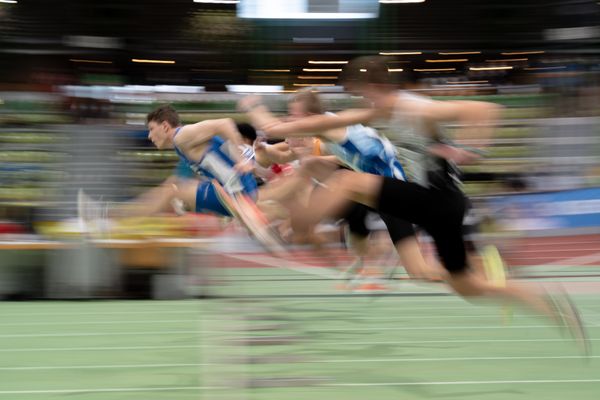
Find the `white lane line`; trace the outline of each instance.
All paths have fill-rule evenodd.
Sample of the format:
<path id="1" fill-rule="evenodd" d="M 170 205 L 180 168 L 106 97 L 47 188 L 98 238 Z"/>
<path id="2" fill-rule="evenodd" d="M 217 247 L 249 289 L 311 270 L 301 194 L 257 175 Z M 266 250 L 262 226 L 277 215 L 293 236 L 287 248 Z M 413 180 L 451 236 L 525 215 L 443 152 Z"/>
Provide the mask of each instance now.
<path id="1" fill-rule="evenodd" d="M 123 311 L 101 312 L 96 312 L 92 311 L 88 312 L 70 312 L 44 313 L 40 312 L 30 313 L 2 313 L 2 317 L 14 317 L 12 316 L 21 317 L 46 316 L 52 317 L 57 316 L 80 316 L 84 315 L 86 316 L 109 315 L 109 316 L 116 315 L 127 315 L 150 314 L 155 315 L 159 313 L 172 314 L 182 314 L 197 315 L 200 313 L 200 309 L 193 310 L 195 311 L 189 310 L 190 311 L 174 310 L 148 311 Z"/>
<path id="2" fill-rule="evenodd" d="M 158 331 L 124 332 L 95 332 L 73 333 L 48 333 L 26 334 L 4 334 L 0 335 L 0 338 L 19 338 L 42 337 L 68 337 L 91 336 L 117 336 L 124 335 L 122 336 L 135 335 L 163 335 L 186 334 L 198 334 L 198 331 L 194 330 L 190 330 L 188 331 Z"/>
<path id="3" fill-rule="evenodd" d="M 78 389 L 62 389 L 40 390 L 6 390 L 0 391 L 0 395 L 7 394 L 80 394 L 108 392 L 143 392 L 166 391 L 184 391 L 221 390 L 226 388 L 224 387 L 198 386 L 185 386 L 181 387 L 149 387 L 127 388 L 100 388 Z"/>
<path id="4" fill-rule="evenodd" d="M 125 350 L 149 350 L 172 349 L 192 349 L 202 346 L 200 345 L 166 345 L 164 346 L 128 346 L 84 347 L 59 347 L 37 348 L 20 348 L 0 349 L 0 352 L 43 352 L 66 351 L 64 352 L 73 351 L 105 351 L 116 350 L 120 351 Z"/>
<path id="5" fill-rule="evenodd" d="M 120 364 L 112 365 L 84 365 L 62 366 L 31 366 L 9 367 L 0 367 L 0 371 L 10 371 L 33 370 L 60 370 L 83 369 L 130 369 L 153 368 L 171 368 L 194 367 L 204 365 L 211 365 L 213 364 L 190 363 L 179 363 L 177 364 L 142 364 L 118 365 Z"/>
<path id="6" fill-rule="evenodd" d="M 499 306 L 495 304 L 480 304 L 466 303 L 462 305 L 448 306 L 411 306 L 407 309 L 399 308 L 398 299 L 393 299 L 397 302 L 394 304 L 387 303 L 383 305 L 384 298 L 378 298 L 376 303 L 373 307 L 381 308 L 382 307 L 394 307 L 395 311 L 400 316 L 408 318 L 411 317 L 410 311 L 433 310 L 458 310 L 481 309 L 492 309 Z M 18 317 L 41 316 L 59 316 L 97 315 L 94 313 L 67 313 L 47 314 L 49 313 L 37 314 L 18 313 L 13 315 Z M 356 311 L 357 304 L 353 303 L 351 306 L 337 305 L 334 307 L 341 307 L 334 310 L 323 308 L 322 311 L 340 312 L 347 311 L 351 309 Z M 584 309 L 591 308 L 600 308 L 598 304 L 598 300 L 589 300 L 595 303 L 587 305 L 583 299 L 577 299 L 577 305 Z M 183 314 L 188 314 L 193 317 L 202 319 L 204 321 L 211 321 L 202 318 L 201 310 L 194 312 L 179 312 Z M 302 307 L 294 303 L 287 311 L 292 312 L 302 312 Z M 117 312 L 115 313 L 101 313 L 105 315 L 138 314 L 137 312 Z M 449 318 L 452 316 L 429 317 L 431 316 L 414 316 L 414 317 L 426 319 L 431 318 Z M 304 299 L 301 302 L 315 302 L 317 301 L 322 302 L 322 300 Z M 137 322 L 129 320 L 122 320 L 117 323 Z M 12 325 L 16 325 L 21 323 L 9 323 L 11 324 L 2 323 L 2 326 Z M 367 316 L 363 316 L 364 319 L 378 319 L 375 317 Z M 23 322 L 24 325 L 37 323 Z M 11 314 L 2 314 L 3 318 Z M 41 326 L 47 322 L 39 322 Z M 170 311 L 169 314 L 177 312 L 175 311 Z M 148 314 L 153 314 L 153 312 L 148 312 Z M 402 298 L 400 302 L 405 301 Z"/>
<path id="7" fill-rule="evenodd" d="M 546 339 L 538 338 L 536 339 L 468 339 L 446 340 L 411 340 L 389 341 L 344 341 L 340 340 L 332 341 L 311 341 L 311 346 L 328 346 L 387 345 L 422 344 L 466 344 L 489 343 L 520 343 L 565 342 L 569 342 L 569 339 L 557 338 Z M 180 349 L 188 349 L 203 348 L 202 344 L 197 345 L 135 346 L 76 347 L 21 348 L 0 349 L 0 352 L 59 352 L 80 351 L 141 350 Z M 231 345 L 213 345 L 219 347 L 231 348 Z M 589 341 L 600 341 L 600 338 L 590 338 Z"/>
<path id="8" fill-rule="evenodd" d="M 322 360 L 314 360 L 298 361 L 301 363 L 376 363 L 399 362 L 443 362 L 466 361 L 501 361 L 524 360 L 560 359 L 573 359 L 600 358 L 600 356 L 591 356 L 587 357 L 580 355 L 574 355 L 572 356 L 514 356 L 475 357 L 460 357 L 438 358 L 390 358 L 368 359 L 350 359 L 346 360 L 342 359 Z"/>
<path id="9" fill-rule="evenodd" d="M 501 356 L 479 357 L 448 357 L 426 358 L 387 358 L 365 359 L 321 359 L 296 361 L 295 363 L 310 364 L 344 364 L 349 363 L 353 364 L 368 363 L 391 363 L 414 362 L 428 362 L 485 361 L 504 361 L 527 360 L 539 360 L 590 359 L 600 358 L 600 356 L 590 356 L 586 357 L 579 355 L 570 355 L 566 356 Z M 222 365 L 224 363 L 172 363 L 170 364 L 136 364 L 94 365 L 47 366 L 29 366 L 7 367 L 0 367 L 0 371 L 23 371 L 46 370 L 98 369 L 134 369 L 157 368 L 180 368 L 189 367 Z"/>
<path id="10" fill-rule="evenodd" d="M 576 359 L 580 360 L 588 358 L 600 358 L 600 356 L 592 356 L 586 357 L 579 355 L 574 355 L 570 356 L 516 356 L 466 357 L 442 357 L 420 358 L 381 358 L 365 359 L 361 358 L 357 359 L 320 359 L 299 361 L 296 363 L 309 364 L 350 364 L 373 363 L 400 363 L 423 362 L 443 362 L 466 361 L 502 361 L 525 360 L 567 360 Z M 76 369 L 126 369 L 157 368 L 178 368 L 219 365 L 224 363 L 180 363 L 174 364 L 121 364 L 99 365 L 43 365 L 11 367 L 0 367 L 0 371 L 30 371 L 53 370 Z"/>
<path id="11" fill-rule="evenodd" d="M 2 327 L 11 326 L 38 326 L 85 325 L 102 325 L 106 324 L 110 325 L 147 324 L 180 323 L 193 323 L 197 320 L 188 319 L 183 320 L 121 320 L 99 321 L 57 321 L 1 323 Z M 375 316 L 353 315 L 339 316 L 338 319 L 351 318 L 353 321 L 358 320 L 381 321 L 403 321 L 409 319 L 432 319 L 436 320 L 441 319 L 468 318 L 492 318 L 497 319 L 498 315 L 492 311 L 486 314 L 464 315 L 405 315 L 401 313 L 397 315 L 383 316 Z M 215 319 L 206 319 L 199 317 L 200 322 L 214 322 L 231 321 L 231 318 Z M 300 323 L 300 320 L 290 320 L 284 322 L 295 322 Z"/>
<path id="12" fill-rule="evenodd" d="M 203 301 L 199 299 L 184 299 L 182 300 L 124 300 L 120 301 L 104 300 L 99 300 L 96 302 L 86 303 L 85 307 L 80 301 L 55 301 L 43 303 L 35 302 L 32 304 L 23 303 L 19 305 L 23 307 L 38 308 L 56 308 L 65 306 L 75 308 L 81 308 L 90 306 L 96 306 L 100 307 L 109 306 L 116 306 L 120 307 L 124 305 L 132 306 L 132 308 L 141 307 L 174 307 L 183 305 L 188 306 L 197 305 Z M 15 308 L 20 304 L 14 304 Z"/>
<path id="13" fill-rule="evenodd" d="M 494 343 L 507 343 L 530 342 L 569 342 L 569 339 L 558 338 L 554 339 L 541 339 L 536 339 L 467 339 L 445 340 L 413 340 L 391 341 L 346 341 L 348 342 L 340 341 L 314 341 L 310 343 L 313 345 L 340 346 L 371 345 L 392 344 L 392 345 L 413 344 L 455 344 Z M 600 341 L 600 338 L 588 339 L 589 341 Z"/>
<path id="14" fill-rule="evenodd" d="M 350 328 L 339 328 L 307 329 L 307 332 L 319 332 L 352 331 L 372 331 L 376 332 L 380 330 L 396 330 L 400 331 L 413 330 L 467 330 L 480 329 L 484 330 L 493 329 L 500 329 L 504 330 L 515 329 L 535 329 L 542 328 L 546 329 L 551 328 L 562 328 L 562 326 L 556 325 L 487 325 L 483 326 L 428 326 L 394 327 L 378 327 L 356 328 L 348 327 Z M 593 328 L 600 327 L 600 325 L 587 325 L 588 328 Z"/>
<path id="15" fill-rule="evenodd" d="M 117 324 L 121 325 L 136 324 L 151 324 L 174 323 L 192 323 L 196 320 L 186 319 L 181 320 L 120 320 L 98 321 L 63 321 L 57 322 L 53 321 L 41 322 L 28 322 L 6 323 L 1 323 L 2 327 L 7 326 L 23 326 L 66 325 L 90 325 Z"/>
<path id="16" fill-rule="evenodd" d="M 366 387 L 389 386 L 435 386 L 458 385 L 495 385 L 518 384 L 569 384 L 592 383 L 600 383 L 600 379 L 540 379 L 538 380 L 498 380 L 476 381 L 433 381 L 411 382 L 364 382 L 346 383 L 342 382 L 336 383 L 323 383 L 313 386 L 322 388 L 333 387 Z M 220 390 L 227 389 L 226 387 L 212 386 L 186 386 L 180 387 L 175 386 L 171 387 L 148 387 L 126 388 L 99 388 L 77 389 L 26 390 L 6 390 L 0 391 L 0 395 L 29 394 L 75 394 L 90 393 L 113 392 L 142 392 L 165 391 L 189 391 Z"/>
<path id="17" fill-rule="evenodd" d="M 427 310 L 462 310 L 488 308 L 497 307 L 497 304 L 481 304 L 464 302 L 464 304 L 432 306 L 426 305 L 424 306 L 412 305 L 408 308 L 404 309 L 398 305 L 408 299 L 404 298 L 380 297 L 376 299 L 376 303 L 372 306 L 379 308 L 383 306 L 388 307 L 393 307 L 397 310 L 396 312 L 400 314 L 412 311 Z M 115 315 L 157 314 L 155 311 L 133 311 L 107 312 L 97 313 L 92 311 L 84 313 L 1 313 L 2 317 L 15 316 L 26 318 L 36 316 L 44 316 L 53 317 L 55 316 L 106 315 L 110 316 Z M 202 318 L 202 309 L 199 308 L 194 311 L 184 311 L 172 310 L 163 312 L 170 314 L 190 314 L 188 315 Z M 585 299 L 581 298 L 577 298 L 576 305 L 587 308 L 600 308 L 597 299 L 589 299 L 593 304 L 586 305 Z M 335 307 L 342 307 L 334 311 L 356 310 L 357 304 L 353 302 L 350 304 L 343 304 L 335 305 Z M 306 299 L 300 299 L 302 303 L 307 302 L 311 303 L 318 302 L 322 303 L 323 299 L 316 299 L 308 298 Z M 289 309 L 295 311 L 302 311 L 301 305 L 295 304 L 290 304 Z M 449 302 L 456 300 L 464 301 L 450 296 L 444 296 L 444 301 Z M 347 298 L 342 299 L 332 298 L 328 300 L 342 300 L 347 303 Z M 327 307 L 323 307 L 323 311 L 328 311 Z M 299 307 L 297 310 L 293 308 Z"/>
<path id="18" fill-rule="evenodd" d="M 582 383 L 600 383 L 600 379 L 542 379 L 538 380 L 499 380 L 477 381 L 440 381 L 418 382 L 400 382 L 348 383 L 323 383 L 318 386 L 325 387 L 365 387 L 388 386 L 417 386 L 440 385 L 483 385 L 506 384 L 550 384 L 567 383 L 571 384 Z"/>
<path id="19" fill-rule="evenodd" d="M 518 329 L 539 329 L 562 328 L 562 326 L 556 325 L 486 325 L 484 326 L 433 326 L 389 327 L 374 327 L 356 328 L 352 327 L 344 328 L 333 328 L 309 329 L 305 332 L 315 333 L 345 331 L 345 332 L 354 331 L 368 331 L 375 332 L 384 330 L 388 331 L 439 330 L 482 330 L 499 329 L 503 330 Z M 158 335 L 181 334 L 198 334 L 198 331 L 167 331 L 143 332 L 96 332 L 74 333 L 50 333 L 28 334 L 1 334 L 0 338 L 48 337 L 63 337 L 125 335 Z M 206 331 L 203 333 L 218 334 L 231 334 L 231 331 Z M 595 328 L 600 327 L 600 325 L 587 325 L 587 328 Z"/>

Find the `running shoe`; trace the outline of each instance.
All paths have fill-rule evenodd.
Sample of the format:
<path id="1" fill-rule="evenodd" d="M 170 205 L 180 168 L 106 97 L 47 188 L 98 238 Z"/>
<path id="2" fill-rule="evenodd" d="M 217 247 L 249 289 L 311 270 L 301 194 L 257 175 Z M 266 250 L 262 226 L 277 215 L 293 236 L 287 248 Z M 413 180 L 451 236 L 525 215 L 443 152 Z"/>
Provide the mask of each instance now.
<path id="1" fill-rule="evenodd" d="M 81 189 L 78 192 L 77 201 L 78 223 L 82 233 L 94 236 L 102 235 L 108 232 L 110 225 L 107 217 L 108 213 L 108 203 L 94 200 L 90 197 Z"/>
<path id="2" fill-rule="evenodd" d="M 553 305 L 561 323 L 569 332 L 580 348 L 584 356 L 591 356 L 591 344 L 588 337 L 587 332 L 579 313 L 574 303 L 564 289 L 562 287 L 554 293 L 547 295 Z"/>

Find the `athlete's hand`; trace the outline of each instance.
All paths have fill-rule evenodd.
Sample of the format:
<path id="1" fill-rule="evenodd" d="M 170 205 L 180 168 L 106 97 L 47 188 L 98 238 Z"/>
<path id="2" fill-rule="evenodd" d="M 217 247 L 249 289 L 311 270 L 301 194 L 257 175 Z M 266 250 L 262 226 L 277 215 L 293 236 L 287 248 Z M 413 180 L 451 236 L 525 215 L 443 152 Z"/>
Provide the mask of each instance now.
<path id="1" fill-rule="evenodd" d="M 428 147 L 429 153 L 452 162 L 458 165 L 470 164 L 480 159 L 481 155 L 477 153 L 472 152 L 465 149 L 444 144 L 435 144 Z"/>
<path id="2" fill-rule="evenodd" d="M 254 143 L 254 148 L 255 152 L 261 151 L 265 151 L 266 149 L 267 144 L 266 139 L 264 136 L 258 136 Z"/>

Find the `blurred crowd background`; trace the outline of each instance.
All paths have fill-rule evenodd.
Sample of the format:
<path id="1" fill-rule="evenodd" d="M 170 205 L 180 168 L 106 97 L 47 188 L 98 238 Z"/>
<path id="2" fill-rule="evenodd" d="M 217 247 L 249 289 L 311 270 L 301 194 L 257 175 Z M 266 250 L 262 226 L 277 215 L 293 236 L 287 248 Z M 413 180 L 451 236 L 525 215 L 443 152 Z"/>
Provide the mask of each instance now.
<path id="1" fill-rule="evenodd" d="M 157 151 L 147 139 L 144 115 L 160 103 L 172 103 L 186 123 L 227 116 L 242 121 L 245 116 L 236 112 L 236 101 L 248 93 L 261 93 L 274 111 L 285 112 L 286 97 L 300 88 L 311 87 L 322 92 L 328 110 L 337 111 L 359 102 L 337 83 L 345 62 L 359 56 L 379 54 L 387 58 L 389 72 L 400 79 L 410 76 L 416 90 L 439 99 L 482 99 L 506 106 L 486 159 L 464 168 L 465 191 L 476 199 L 497 199 L 503 218 L 525 213 L 512 226 L 520 232 L 595 230 L 600 221 L 600 121 L 600 2 L 589 0 L 514 0 L 492 1 L 468 0 L 379 0 L 245 0 L 239 1 L 159 0 L 0 0 L 0 232 L 5 241 L 23 238 L 62 240 L 77 234 L 75 201 L 78 188 L 107 201 L 124 201 L 157 184 L 171 174 L 178 158 L 173 151 Z M 193 228 L 164 220 L 137 227 L 129 236 L 184 236 L 204 230 L 210 236 L 214 225 L 195 222 Z M 566 192 L 565 199 L 544 193 L 537 207 L 536 198 L 519 197 L 531 208 L 520 209 L 503 195 L 540 192 Z"/>

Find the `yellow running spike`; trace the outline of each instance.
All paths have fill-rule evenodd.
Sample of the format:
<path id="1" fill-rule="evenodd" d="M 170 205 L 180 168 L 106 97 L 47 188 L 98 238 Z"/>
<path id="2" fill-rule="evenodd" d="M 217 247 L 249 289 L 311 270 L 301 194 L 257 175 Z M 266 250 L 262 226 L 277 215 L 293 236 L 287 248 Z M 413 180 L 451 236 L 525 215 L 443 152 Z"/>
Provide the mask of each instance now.
<path id="1" fill-rule="evenodd" d="M 482 251 L 482 259 L 485 273 L 489 282 L 498 287 L 505 287 L 507 279 L 505 265 L 503 260 L 496 246 L 492 245 L 486 245 Z M 504 305 L 502 308 L 503 319 L 505 324 L 510 323 L 512 319 L 513 313 L 512 307 L 509 305 Z"/>

